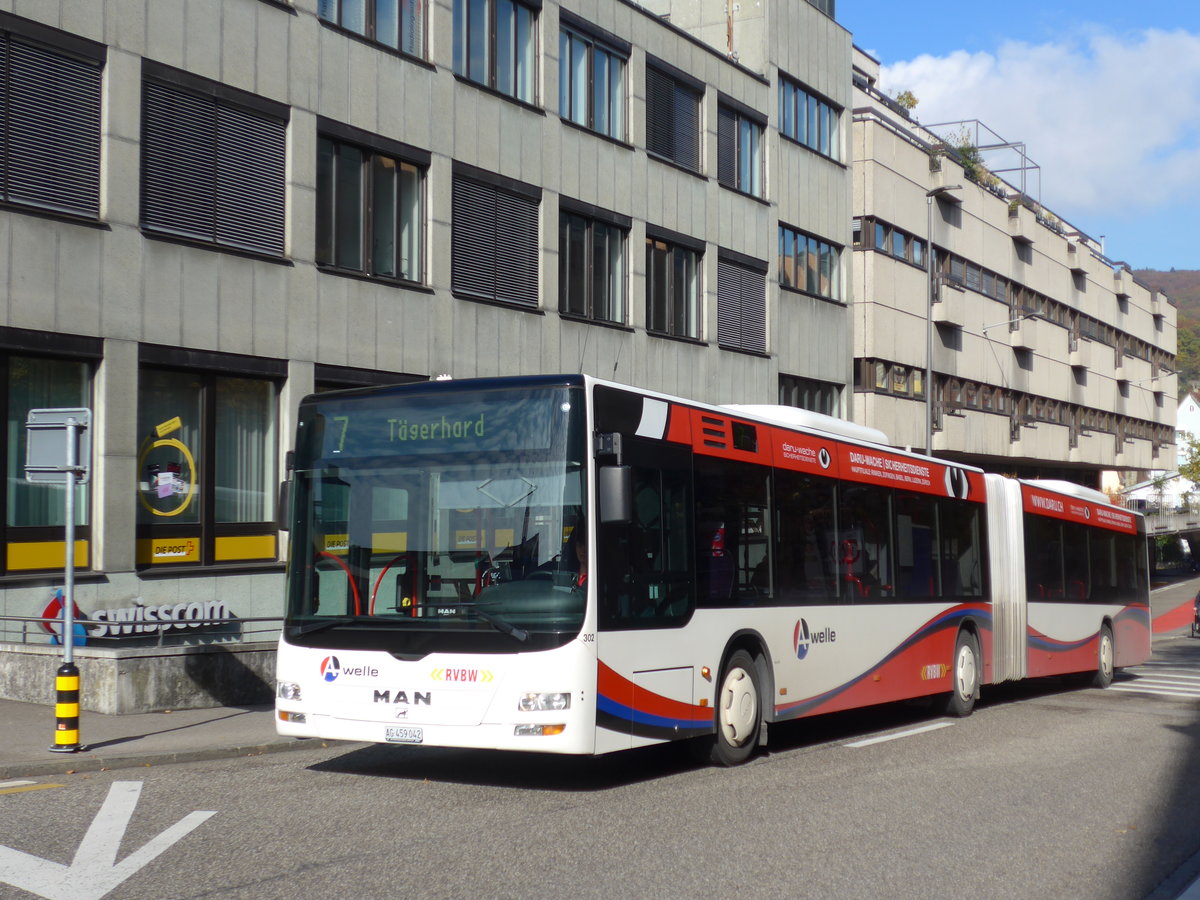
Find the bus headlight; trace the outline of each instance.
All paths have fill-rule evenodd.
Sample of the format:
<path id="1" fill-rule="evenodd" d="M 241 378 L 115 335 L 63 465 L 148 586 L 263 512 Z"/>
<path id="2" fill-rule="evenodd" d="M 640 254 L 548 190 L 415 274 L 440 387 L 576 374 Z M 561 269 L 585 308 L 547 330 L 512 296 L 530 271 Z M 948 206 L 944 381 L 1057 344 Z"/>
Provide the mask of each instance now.
<path id="1" fill-rule="evenodd" d="M 299 701 L 302 699 L 301 694 L 301 688 L 298 683 L 279 681 L 277 683 L 277 698 L 292 701 Z"/>
<path id="2" fill-rule="evenodd" d="M 540 693 L 528 692 L 520 697 L 518 709 L 523 712 L 542 711 L 554 711 L 568 709 L 570 705 L 570 693 Z"/>

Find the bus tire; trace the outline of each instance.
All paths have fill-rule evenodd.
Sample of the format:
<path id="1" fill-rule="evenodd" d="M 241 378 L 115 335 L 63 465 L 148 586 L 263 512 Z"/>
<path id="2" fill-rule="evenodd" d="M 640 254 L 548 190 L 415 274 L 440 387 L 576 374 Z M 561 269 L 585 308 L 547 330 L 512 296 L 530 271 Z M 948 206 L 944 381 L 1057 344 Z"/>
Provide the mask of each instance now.
<path id="1" fill-rule="evenodd" d="M 1105 689 L 1112 683 L 1114 675 L 1115 645 L 1110 625 L 1104 624 L 1100 631 L 1098 650 L 1097 667 L 1091 677 L 1091 685 L 1097 688 Z"/>
<path id="2" fill-rule="evenodd" d="M 944 701 L 944 713 L 949 716 L 960 717 L 969 716 L 973 710 L 980 688 L 980 657 L 978 644 L 973 634 L 965 630 L 959 630 L 951 666 L 952 690 Z"/>
<path id="3" fill-rule="evenodd" d="M 750 757 L 757 745 L 762 720 L 761 701 L 757 669 L 750 653 L 740 648 L 731 655 L 722 672 L 716 700 L 716 734 L 712 744 L 710 758 L 713 763 L 723 766 L 732 766 L 740 764 Z"/>

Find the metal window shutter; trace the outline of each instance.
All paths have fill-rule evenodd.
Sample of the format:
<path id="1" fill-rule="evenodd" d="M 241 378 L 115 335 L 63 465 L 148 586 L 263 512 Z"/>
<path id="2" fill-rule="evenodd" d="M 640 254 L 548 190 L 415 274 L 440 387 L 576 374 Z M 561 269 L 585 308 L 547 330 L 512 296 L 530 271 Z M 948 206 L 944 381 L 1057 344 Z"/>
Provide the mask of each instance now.
<path id="1" fill-rule="evenodd" d="M 675 84 L 673 79 L 652 68 L 647 68 L 647 112 L 646 135 L 647 149 L 662 156 L 673 159 L 675 154 L 674 135 L 674 112 L 673 99 Z"/>
<path id="2" fill-rule="evenodd" d="M 0 54 L 7 50 L 7 61 L 0 55 L 0 72 L 8 71 L 8 111 L 6 132 L 7 140 L 6 199 L 94 217 L 99 215 L 101 70 L 98 63 L 87 62 L 14 40 L 9 43 L 0 38 Z"/>
<path id="3" fill-rule="evenodd" d="M 765 352 L 765 274 L 725 260 L 718 260 L 717 286 L 718 294 L 718 345 L 758 352 Z"/>
<path id="4" fill-rule="evenodd" d="M 718 107 L 717 123 L 718 127 L 717 141 L 718 169 L 718 182 L 729 187 L 737 188 L 738 167 L 737 162 L 737 138 L 738 122 L 736 113 L 726 107 Z"/>
<path id="5" fill-rule="evenodd" d="M 280 120 L 259 115 L 236 107 L 217 106 L 216 187 L 216 240 L 222 244 L 274 255 L 284 253 L 286 124 Z"/>
<path id="6" fill-rule="evenodd" d="M 497 298 L 535 306 L 538 302 L 539 265 L 538 202 L 533 199 L 498 190 L 496 205 L 496 294 Z"/>
<path id="7" fill-rule="evenodd" d="M 453 180 L 452 218 L 451 285 L 453 291 L 489 298 L 495 297 L 496 220 L 496 189 L 465 178 L 457 177 Z"/>
<path id="8" fill-rule="evenodd" d="M 675 84 L 673 99 L 675 122 L 675 154 L 673 158 L 677 163 L 695 171 L 699 171 L 699 104 L 697 96 L 692 90 L 680 84 Z"/>
<path id="9" fill-rule="evenodd" d="M 142 168 L 142 225 L 147 228 L 207 241 L 216 240 L 215 215 L 216 174 L 214 159 L 217 140 L 215 102 L 148 80 L 143 87 Z"/>

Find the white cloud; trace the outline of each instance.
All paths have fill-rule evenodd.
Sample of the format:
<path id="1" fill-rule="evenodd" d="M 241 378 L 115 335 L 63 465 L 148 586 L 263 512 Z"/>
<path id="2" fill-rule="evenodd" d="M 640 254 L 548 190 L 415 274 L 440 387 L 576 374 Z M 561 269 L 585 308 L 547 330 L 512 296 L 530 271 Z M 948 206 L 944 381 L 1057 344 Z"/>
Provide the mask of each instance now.
<path id="1" fill-rule="evenodd" d="M 1046 205 L 1068 217 L 1121 211 L 1144 212 L 1161 205 L 1200 198 L 1200 35 L 1184 31 L 1147 30 L 1127 37 L 1097 30 L 1073 40 L 1038 45 L 1010 42 L 993 53 L 955 52 L 943 57 L 925 56 L 883 67 L 880 86 L 890 94 L 909 89 L 919 98 L 918 116 L 925 123 L 977 119 L 1008 141 L 1025 143 L 1029 157 L 1041 166 L 1041 196 Z"/>

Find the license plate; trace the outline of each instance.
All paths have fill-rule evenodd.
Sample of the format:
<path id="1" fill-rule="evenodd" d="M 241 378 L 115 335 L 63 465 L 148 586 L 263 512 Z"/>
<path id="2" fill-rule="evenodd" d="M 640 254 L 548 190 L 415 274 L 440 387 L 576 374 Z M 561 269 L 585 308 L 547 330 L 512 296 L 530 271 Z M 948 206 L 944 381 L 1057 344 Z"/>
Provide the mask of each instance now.
<path id="1" fill-rule="evenodd" d="M 385 730 L 385 740 L 388 742 L 418 744 L 423 742 L 423 729 L 419 727 L 403 726 L 387 727 Z"/>

